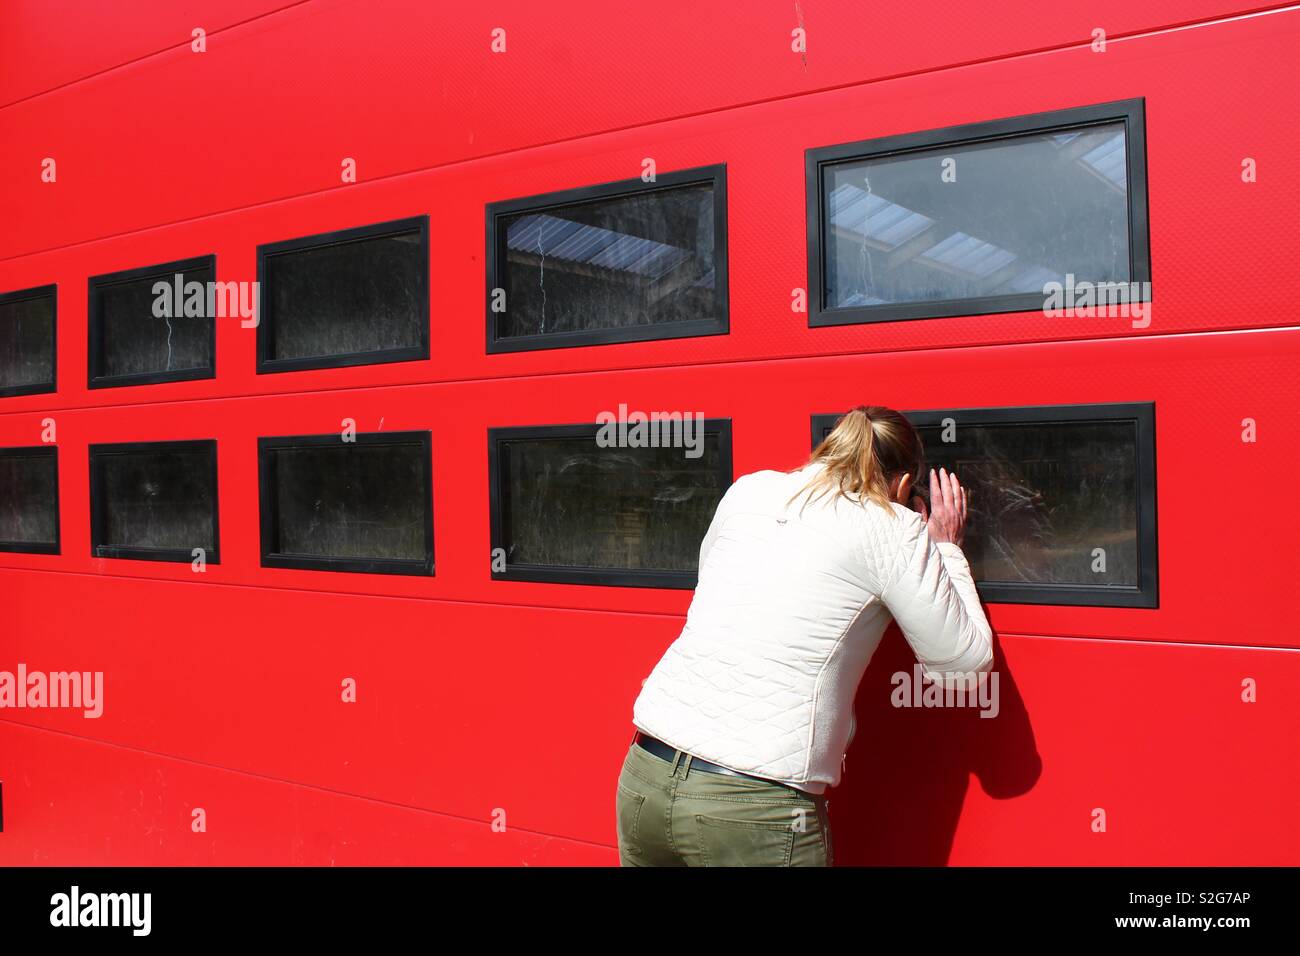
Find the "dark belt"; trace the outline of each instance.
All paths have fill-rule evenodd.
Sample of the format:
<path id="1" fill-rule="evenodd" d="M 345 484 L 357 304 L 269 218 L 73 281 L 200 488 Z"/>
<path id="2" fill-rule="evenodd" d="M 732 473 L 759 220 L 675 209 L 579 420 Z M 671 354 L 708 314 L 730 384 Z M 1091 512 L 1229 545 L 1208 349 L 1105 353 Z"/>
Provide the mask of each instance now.
<path id="1" fill-rule="evenodd" d="M 690 757 L 689 769 L 740 777 L 780 786 L 793 790 L 797 789 L 780 782 L 743 773 L 708 761 L 675 748 L 641 731 L 636 732 L 635 743 L 647 751 L 671 763 L 678 752 Z"/>

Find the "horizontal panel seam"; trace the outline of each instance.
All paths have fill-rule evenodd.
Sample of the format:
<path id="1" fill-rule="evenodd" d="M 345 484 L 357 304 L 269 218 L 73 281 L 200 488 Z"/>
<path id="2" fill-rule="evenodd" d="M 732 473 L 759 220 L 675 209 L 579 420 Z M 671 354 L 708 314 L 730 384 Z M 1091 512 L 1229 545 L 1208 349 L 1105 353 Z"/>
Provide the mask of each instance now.
<path id="1" fill-rule="evenodd" d="M 257 583 L 253 584 L 235 581 L 187 580 L 139 575 L 128 575 L 58 568 L 35 568 L 0 565 L 0 574 L 11 572 L 42 574 L 68 574 L 92 578 L 183 585 L 192 585 L 289 592 L 311 595 L 356 597 L 386 600 L 415 601 L 469 606 L 501 607 L 583 614 L 588 613 L 605 613 L 655 618 L 674 618 L 685 619 L 686 611 L 679 612 L 627 609 L 611 609 L 570 605 L 553 605 L 443 597 L 431 595 L 397 595 L 337 589 L 317 589 Z"/>
<path id="2" fill-rule="evenodd" d="M 35 725 L 7 718 L 0 718 L 0 722 L 34 731 L 52 734 L 84 742 L 167 760 L 171 760 L 206 769 L 224 772 L 331 795 L 351 798 L 385 806 L 434 815 L 490 827 L 492 822 L 432 808 L 403 803 L 265 774 L 201 761 L 195 759 Z M 537 836 L 560 839 L 587 846 L 611 850 L 613 846 L 563 834 L 552 833 L 511 824 L 511 830 Z"/>
<path id="3" fill-rule="evenodd" d="M 106 75 L 178 49 L 190 47 L 193 41 L 191 37 L 169 45 L 152 50 L 129 59 L 30 94 L 0 105 L 1 111 L 62 90 Z M 257 21 L 312 2 L 312 0 L 295 0 L 282 6 L 227 25 L 216 29 L 205 31 L 205 37 L 210 38 Z"/>
<path id="4" fill-rule="evenodd" d="M 238 582 L 196 581 L 79 571 L 65 569 L 0 566 L 0 576 L 6 572 L 40 574 L 69 574 L 85 577 L 140 582 L 290 592 L 307 595 L 421 602 L 477 607 L 492 607 L 574 614 L 602 614 L 652 618 L 686 619 L 686 611 L 679 612 L 607 608 L 572 605 L 553 605 L 419 595 L 395 595 L 358 591 L 316 589 Z M 1087 634 L 1051 634 L 994 629 L 995 638 L 1115 643 L 1129 645 L 1138 644 L 1163 647 L 1182 647 L 1299 652 L 1300 648 L 1274 645 L 1235 644 L 1218 642 L 1174 641 L 1151 638 Z M 1143 613 L 1150 609 L 1119 609 L 1124 612 Z"/>
<path id="5" fill-rule="evenodd" d="M 33 415 L 59 412 L 90 411 L 164 405 L 188 405 L 199 402 L 245 401 L 352 391 L 419 388 L 527 381 L 535 379 L 697 369 L 744 365 L 758 365 L 842 358 L 869 359 L 879 355 L 883 361 L 895 356 L 920 355 L 963 349 L 1002 349 L 1035 346 L 1047 347 L 1096 343 L 1111 344 L 1223 335 L 1286 333 L 1300 331 L 1300 326 L 1248 326 L 1124 335 L 1036 340 L 1032 339 L 998 342 L 959 343 L 867 352 L 850 349 L 794 355 L 724 359 L 694 362 L 665 360 L 664 364 L 534 372 L 409 382 L 345 384 L 287 391 L 202 396 L 151 401 L 144 400 L 115 403 L 57 406 L 47 405 L 25 410 L 0 410 L 0 418 L 6 415 Z M 14 397 L 29 399 L 31 395 Z"/>
<path id="6" fill-rule="evenodd" d="M 1207 649 L 1267 651 L 1300 654 L 1300 647 L 1268 645 L 1234 644 L 1218 642 L 1177 641 L 1146 638 L 1129 638 L 1083 634 L 1050 634 L 995 631 L 997 638 L 1021 638 L 1033 640 L 1041 640 L 1122 644 L 1126 645 L 1139 644 L 1150 646 Z"/>
<path id="7" fill-rule="evenodd" d="M 1012 61 L 1046 54 L 1090 47 L 1093 41 L 1089 38 L 1029 50 L 991 56 L 947 65 L 897 73 L 864 81 L 852 81 L 813 90 L 800 91 L 693 112 L 661 117 L 643 123 L 603 129 L 478 155 L 386 174 L 352 185 L 334 186 L 262 200 L 242 206 L 207 212 L 194 216 L 21 253 L 0 259 L 0 263 L 11 262 L 25 257 L 45 254 L 175 226 L 341 190 L 490 160 L 523 152 L 579 142 L 629 131 L 674 123 L 779 102 L 873 85 L 913 77 L 956 70 L 1001 61 Z M 1269 5 L 1233 14 L 1139 29 L 1107 38 L 1108 44 L 1156 36 L 1163 34 L 1299 10 L 1300 6 L 1290 5 Z"/>

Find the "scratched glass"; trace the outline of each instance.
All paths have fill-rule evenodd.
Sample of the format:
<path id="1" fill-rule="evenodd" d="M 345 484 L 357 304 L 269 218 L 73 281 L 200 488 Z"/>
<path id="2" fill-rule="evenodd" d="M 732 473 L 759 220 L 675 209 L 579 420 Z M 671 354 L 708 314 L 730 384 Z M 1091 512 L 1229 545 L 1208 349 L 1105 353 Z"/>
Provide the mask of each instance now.
<path id="1" fill-rule="evenodd" d="M 720 434 L 705 432 L 701 457 L 687 458 L 682 448 L 601 448 L 592 437 L 515 439 L 503 443 L 505 481 L 499 492 L 505 496 L 507 563 L 519 565 L 578 568 L 697 571 L 699 547 L 729 480 L 722 475 Z"/>
<path id="2" fill-rule="evenodd" d="M 426 477 L 426 453 L 421 444 L 353 444 L 340 442 L 336 445 L 273 449 L 275 486 L 270 492 L 276 496 L 274 513 L 280 554 L 330 558 L 424 560 L 427 556 L 426 532 L 431 499 Z"/>
<path id="3" fill-rule="evenodd" d="M 208 314 L 207 283 L 215 280 L 215 269 L 204 268 L 180 273 L 182 286 L 191 282 L 203 282 L 202 315 L 184 315 L 184 299 L 176 304 L 174 292 L 170 297 L 172 314 L 155 315 L 155 304 L 160 297 L 154 292 L 155 283 L 163 282 L 175 290 L 175 272 L 98 286 L 98 306 L 90 320 L 99 326 L 99 354 L 91 357 L 97 377 L 151 374 L 211 368 L 213 364 L 212 343 L 213 318 Z"/>
<path id="4" fill-rule="evenodd" d="M 57 458 L 42 451 L 30 452 L 23 449 L 0 449 L 0 551 L 7 544 L 53 544 L 57 539 Z"/>
<path id="5" fill-rule="evenodd" d="M 214 519 L 215 481 L 213 471 L 214 445 L 179 449 L 137 450 L 107 453 L 91 449 L 92 468 L 98 471 L 97 486 L 101 493 L 102 537 L 96 544 L 110 547 L 190 551 L 194 548 L 214 549 L 216 542 Z"/>
<path id="6" fill-rule="evenodd" d="M 969 299 L 1041 292 L 1049 281 L 1065 284 L 1069 273 L 1079 282 L 1129 282 L 1130 271 L 1126 137 L 1123 121 L 1070 130 L 1012 136 L 991 141 L 848 161 L 825 168 L 823 200 L 825 301 L 830 309 Z"/>
<path id="7" fill-rule="evenodd" d="M 398 234 L 358 239 L 269 255 L 265 259 L 262 278 L 268 312 L 262 318 L 271 332 L 267 360 L 317 358 L 422 348 L 427 312 L 427 259 L 418 228 Z"/>
<path id="8" fill-rule="evenodd" d="M 55 325 L 55 298 L 52 293 L 0 302 L 0 390 L 52 383 L 54 379 L 55 359 L 54 329 Z"/>
<path id="9" fill-rule="evenodd" d="M 720 317 L 722 310 L 715 269 L 714 188 L 708 183 L 651 190 L 618 197 L 544 208 L 501 217 L 506 311 L 496 315 L 498 338 L 659 325 Z"/>
<path id="10" fill-rule="evenodd" d="M 1065 422 L 983 425 L 957 422 L 953 443 L 942 442 L 942 426 L 919 427 L 929 466 L 952 470 L 973 495 L 964 549 L 977 581 L 1136 587 L 1138 580 L 1137 426 L 1132 422 Z M 1094 549 L 1104 550 L 1105 570 L 1101 572 Z"/>

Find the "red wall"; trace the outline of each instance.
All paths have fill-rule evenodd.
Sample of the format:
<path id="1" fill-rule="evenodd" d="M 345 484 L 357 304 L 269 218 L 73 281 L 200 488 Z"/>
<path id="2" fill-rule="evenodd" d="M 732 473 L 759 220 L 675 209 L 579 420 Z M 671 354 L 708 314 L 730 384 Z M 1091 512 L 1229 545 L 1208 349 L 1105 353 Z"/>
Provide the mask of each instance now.
<path id="1" fill-rule="evenodd" d="M 1296 330 L 1299 114 L 1300 9 L 1241 16 L 1258 7 L 1228 0 L 1037 2 L 883 9 L 849 2 L 801 1 L 808 60 L 789 51 L 793 4 L 708 1 L 624 13 L 606 3 L 458 5 L 321 1 L 245 3 L 139 3 L 104 20 L 74 3 L 11 2 L 0 13 L 0 140 L 0 292 L 58 282 L 59 393 L 0 399 L 0 446 L 38 444 L 42 418 L 58 422 L 62 555 L 0 555 L 0 670 L 104 670 L 106 711 L 98 721 L 61 711 L 0 711 L 0 771 L 5 801 L 0 863 L 614 863 L 613 794 L 640 682 L 681 627 L 689 592 L 490 581 L 486 431 L 491 426 L 582 422 L 615 407 L 691 410 L 733 419 L 735 472 L 794 465 L 807 451 L 809 415 L 865 401 L 915 408 L 1155 401 L 1161 602 L 1158 610 L 991 605 L 1004 695 L 1000 718 L 887 707 L 888 674 L 907 665 L 905 645 L 892 631 L 864 681 L 845 782 L 830 794 L 839 863 L 1298 863 L 1300 640 L 1289 609 L 1296 529 L 1274 487 L 1300 465 L 1300 330 Z M 1139 96 L 1146 100 L 1154 306 L 1151 326 L 1027 313 L 814 329 L 790 309 L 791 289 L 806 285 L 805 148 Z M 256 376 L 253 330 L 218 319 L 216 379 L 91 391 L 85 387 L 88 276 L 215 252 L 219 281 L 254 280 L 256 244 L 425 213 L 431 216 L 431 357 L 429 361 Z M 648 156 L 663 170 L 727 163 L 731 330 L 726 336 L 495 355 L 484 354 L 484 204 L 497 200 L 634 177 Z M 436 577 L 418 578 L 260 568 L 255 438 L 332 431 L 348 416 L 363 430 L 432 430 Z M 186 565 L 90 558 L 87 443 L 210 437 L 219 440 L 221 562 L 199 577 Z M 339 184 L 341 158 L 358 160 L 359 183 Z M 189 51 L 191 27 L 208 29 L 206 54 Z M 342 678 L 358 680 L 358 703 L 339 703 Z M 44 156 L 58 160 L 58 183 L 39 181 Z M 507 53 L 491 54 L 489 31 L 507 29 Z M 1258 682 L 1258 703 L 1240 702 L 1242 679 Z M 192 808 L 206 809 L 207 833 L 190 832 Z M 1258 182 L 1241 182 L 1242 158 L 1258 161 Z M 1088 49 L 1093 27 L 1107 29 L 1106 52 Z M 1258 422 L 1258 442 L 1240 441 L 1245 417 Z M 1107 810 L 1107 833 L 1089 829 L 1096 807 Z"/>

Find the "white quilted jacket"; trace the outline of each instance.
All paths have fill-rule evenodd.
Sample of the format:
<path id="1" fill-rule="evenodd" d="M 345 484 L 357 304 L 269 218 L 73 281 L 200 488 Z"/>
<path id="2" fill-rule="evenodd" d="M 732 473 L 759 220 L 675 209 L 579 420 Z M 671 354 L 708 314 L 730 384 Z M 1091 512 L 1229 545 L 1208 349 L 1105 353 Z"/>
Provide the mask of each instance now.
<path id="1" fill-rule="evenodd" d="M 800 510 L 802 497 L 787 509 L 786 502 L 823 466 L 814 464 L 793 473 L 762 471 L 743 476 L 723 495 L 701 547 L 698 583 L 684 629 L 652 671 L 634 705 L 633 724 L 678 749 L 738 771 L 784 782 L 816 794 L 839 782 L 848 745 L 854 733 L 853 700 L 861 678 L 892 616 L 928 674 L 950 685 L 960 674 L 985 673 L 992 667 L 992 638 L 966 560 L 957 545 L 933 542 L 920 515 L 898 504 L 892 516 L 869 499 L 863 505 L 830 494 Z"/>

